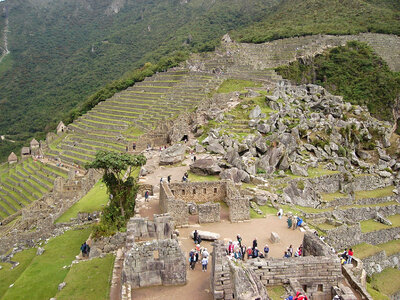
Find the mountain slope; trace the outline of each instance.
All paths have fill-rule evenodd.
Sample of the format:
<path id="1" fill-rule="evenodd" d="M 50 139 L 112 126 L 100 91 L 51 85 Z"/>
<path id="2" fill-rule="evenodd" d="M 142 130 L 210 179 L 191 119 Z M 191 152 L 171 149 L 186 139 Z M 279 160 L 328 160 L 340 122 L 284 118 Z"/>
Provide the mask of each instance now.
<path id="1" fill-rule="evenodd" d="M 248 27 L 234 32 L 233 37 L 242 42 L 260 43 L 280 38 L 305 35 L 318 34 L 353 34 L 363 32 L 371 32 L 400 34 L 400 6 L 398 1 L 392 0 L 304 0 L 300 1 L 296 0 L 285 0 L 281 4 L 276 6 L 272 12 L 260 22 L 256 22 Z"/>

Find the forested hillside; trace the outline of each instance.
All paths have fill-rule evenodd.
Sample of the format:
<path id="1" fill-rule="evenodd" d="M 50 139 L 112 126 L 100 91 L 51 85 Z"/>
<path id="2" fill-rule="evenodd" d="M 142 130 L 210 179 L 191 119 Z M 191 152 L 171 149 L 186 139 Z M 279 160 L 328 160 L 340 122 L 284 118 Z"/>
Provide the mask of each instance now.
<path id="1" fill-rule="evenodd" d="M 4 33 L 5 5 L 9 9 L 9 28 L 8 37 L 10 53 L 0 65 L 0 135 L 5 135 L 16 143 L 0 141 L 0 161 L 12 151 L 19 151 L 20 146 L 34 135 L 41 138 L 46 130 L 53 128 L 58 120 L 74 115 L 70 111 L 83 111 L 76 108 L 102 87 L 117 79 L 132 77 L 132 71 L 148 62 L 155 62 L 178 49 L 185 53 L 212 50 L 225 32 L 230 32 L 237 40 L 257 43 L 283 37 L 321 33 L 343 34 L 369 31 L 400 34 L 400 6 L 397 0 L 221 0 L 139 0 L 135 1 L 117 0 L 62 0 L 58 1 L 40 0 L 7 0 L 0 3 L 0 35 Z M 118 82 L 100 93 L 101 98 L 133 81 L 129 79 L 124 81 L 122 85 Z M 88 100 L 91 104 L 99 98 L 98 94 Z"/>
<path id="2" fill-rule="evenodd" d="M 5 70 L 0 68 L 0 134 L 7 134 L 9 138 L 18 141 L 24 141 L 36 133 L 41 133 L 52 126 L 78 104 L 94 91 L 112 80 L 120 78 L 124 73 L 138 67 L 148 61 L 156 61 L 166 54 L 177 49 L 185 49 L 189 51 L 211 50 L 226 32 L 262 18 L 274 0 L 268 1 L 255 0 L 237 1 L 221 0 L 223 1 L 201 0 L 183 1 L 177 0 L 131 1 L 89 0 L 55 1 L 34 0 L 28 1 L 17 0 L 0 2 L 2 13 L 4 5 L 8 5 L 9 13 L 9 47 L 11 52 Z M 8 144 L 6 151 L 2 143 L 4 154 L 9 153 L 10 147 L 17 148 L 20 143 Z"/>

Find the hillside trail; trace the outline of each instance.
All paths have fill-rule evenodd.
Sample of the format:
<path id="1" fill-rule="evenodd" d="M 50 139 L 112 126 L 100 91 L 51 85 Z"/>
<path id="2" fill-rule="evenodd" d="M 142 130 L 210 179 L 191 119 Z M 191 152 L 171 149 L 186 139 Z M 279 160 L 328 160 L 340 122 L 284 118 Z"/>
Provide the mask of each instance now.
<path id="1" fill-rule="evenodd" d="M 189 236 L 194 229 L 209 231 L 219 233 L 222 239 L 227 241 L 236 239 L 237 234 L 241 235 L 245 245 L 251 246 L 254 238 L 258 239 L 258 248 L 262 250 L 267 243 L 270 248 L 270 257 L 282 257 L 285 250 L 291 245 L 296 249 L 302 242 L 304 233 L 299 230 L 287 229 L 286 219 L 280 219 L 276 216 L 270 215 L 265 218 L 253 219 L 245 222 L 231 223 L 228 219 L 228 208 L 223 208 L 221 214 L 221 222 L 217 223 L 197 224 L 198 217 L 192 215 L 189 219 L 189 226 L 184 228 L 179 228 L 179 235 L 178 240 L 188 262 L 188 254 L 194 247 L 193 241 Z M 187 299 L 201 300 L 213 299 L 210 282 L 211 271 L 209 267 L 213 264 L 210 260 L 208 272 L 202 272 L 200 263 L 196 265 L 195 270 L 190 270 L 188 264 L 187 269 L 187 281 L 186 285 L 180 286 L 161 286 L 142 288 L 132 290 L 132 299 L 176 299 L 174 300 Z M 144 198 L 139 196 L 137 200 L 137 208 L 140 216 L 153 219 L 153 214 L 159 214 L 159 188 L 160 177 L 166 178 L 168 175 L 172 175 L 172 182 L 180 181 L 184 173 L 189 169 L 190 159 L 184 160 L 181 166 L 173 167 L 158 166 L 159 155 L 155 154 L 148 160 L 148 164 L 156 167 L 153 173 L 141 179 L 141 183 L 152 184 L 156 187 L 154 195 L 149 197 L 149 202 L 144 202 Z M 277 232 L 281 239 L 280 243 L 274 244 L 270 244 L 269 238 L 272 231 Z M 202 246 L 206 247 L 211 254 L 212 248 L 211 242 L 203 241 Z M 196 155 L 200 158 L 208 154 Z"/>
<path id="2" fill-rule="evenodd" d="M 5 10 L 6 10 L 5 15 L 5 23 L 3 41 L 4 49 L 4 53 L 1 57 L 0 55 L 0 64 L 4 58 L 10 53 L 8 49 L 8 22 L 9 24 L 8 17 L 8 8 L 6 5 Z"/>

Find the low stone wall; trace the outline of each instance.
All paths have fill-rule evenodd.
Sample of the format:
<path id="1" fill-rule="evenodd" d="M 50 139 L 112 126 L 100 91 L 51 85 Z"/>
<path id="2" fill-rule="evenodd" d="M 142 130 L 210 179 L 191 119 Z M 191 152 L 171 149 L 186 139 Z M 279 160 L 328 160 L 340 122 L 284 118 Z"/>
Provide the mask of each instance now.
<path id="1" fill-rule="evenodd" d="M 318 237 L 314 234 L 308 231 L 304 234 L 302 246 L 303 244 L 303 256 L 332 256 L 333 254 L 329 246 L 325 243 Z"/>
<path id="2" fill-rule="evenodd" d="M 176 225 L 180 226 L 188 224 L 188 220 L 189 216 L 188 208 L 186 202 L 181 200 L 175 199 L 174 195 L 171 192 L 166 182 L 162 182 L 160 186 L 160 192 L 159 199 L 160 211 L 163 213 L 167 213 L 171 215 Z"/>
<path id="3" fill-rule="evenodd" d="M 388 202 L 395 201 L 399 201 L 400 197 L 400 196 L 396 195 L 397 196 L 391 196 L 375 198 L 367 198 L 356 200 L 355 203 L 357 205 L 371 205 Z"/>
<path id="4" fill-rule="evenodd" d="M 369 175 L 355 176 L 353 179 L 353 187 L 354 191 L 371 190 L 372 190 L 385 187 L 393 184 L 393 180 L 390 178 L 383 178 L 377 175 L 373 175 L 367 174 Z"/>
<path id="5" fill-rule="evenodd" d="M 174 223 L 171 216 L 168 214 L 163 214 L 159 215 L 155 214 L 154 217 L 154 221 L 146 219 L 148 218 L 136 217 L 136 216 L 130 219 L 127 225 L 127 230 L 128 238 L 135 239 L 139 240 L 152 238 L 153 239 L 161 239 L 172 238 L 173 231 L 174 227 Z"/>
<path id="6" fill-rule="evenodd" d="M 135 288 L 158 285 L 182 285 L 186 283 L 186 261 L 185 256 L 181 249 L 177 240 L 173 239 L 165 239 L 163 240 L 156 240 L 149 242 L 136 243 L 126 251 L 123 265 L 122 278 L 122 285 L 128 283 L 133 288 Z"/>
<path id="7" fill-rule="evenodd" d="M 207 203 L 203 204 L 199 204 L 198 207 L 199 223 L 209 223 L 220 222 L 220 204 L 218 203 Z"/>
<path id="8" fill-rule="evenodd" d="M 329 230 L 326 239 L 327 243 L 333 246 L 337 249 L 341 249 L 346 248 L 362 243 L 367 243 L 375 245 L 385 243 L 394 239 L 398 235 L 400 234 L 400 227 L 396 227 L 372 232 L 362 233 L 361 230 L 360 224 L 358 224 L 351 226 L 345 224 L 343 225 L 331 230 Z"/>

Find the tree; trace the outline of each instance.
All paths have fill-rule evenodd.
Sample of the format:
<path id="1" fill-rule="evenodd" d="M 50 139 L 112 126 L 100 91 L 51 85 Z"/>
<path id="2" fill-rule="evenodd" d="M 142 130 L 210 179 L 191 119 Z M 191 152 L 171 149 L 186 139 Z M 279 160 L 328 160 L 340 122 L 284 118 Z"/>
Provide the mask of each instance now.
<path id="1" fill-rule="evenodd" d="M 132 173 L 135 167 L 140 167 L 146 163 L 146 158 L 142 155 L 131 155 L 108 151 L 98 151 L 94 161 L 85 165 L 86 169 L 92 168 L 96 169 L 100 169 L 104 171 L 103 177 L 103 181 L 107 187 L 108 192 L 110 195 L 110 202 L 103 212 L 101 223 L 108 228 L 120 230 L 119 229 L 126 225 L 126 221 L 130 218 L 134 211 L 135 202 L 138 186 L 136 180 L 132 175 Z M 104 229 L 100 231 L 110 231 Z"/>

